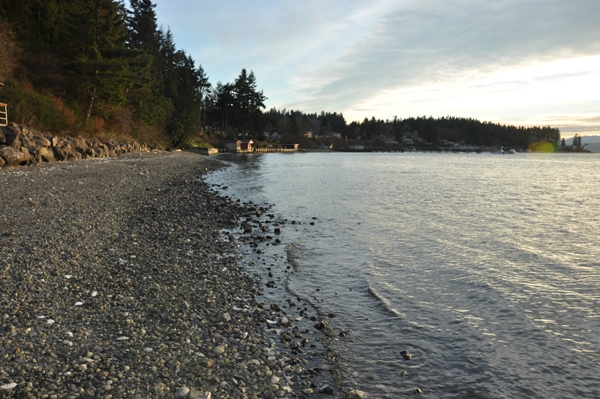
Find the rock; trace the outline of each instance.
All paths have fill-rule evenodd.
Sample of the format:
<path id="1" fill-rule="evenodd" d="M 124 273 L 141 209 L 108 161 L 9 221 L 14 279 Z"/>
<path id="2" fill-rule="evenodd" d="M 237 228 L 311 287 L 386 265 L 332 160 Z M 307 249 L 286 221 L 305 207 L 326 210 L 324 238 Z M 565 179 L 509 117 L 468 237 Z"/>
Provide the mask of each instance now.
<path id="1" fill-rule="evenodd" d="M 223 354 L 225 352 L 225 348 L 222 346 L 216 346 L 212 351 L 214 354 L 219 355 Z"/>
<path id="2" fill-rule="evenodd" d="M 52 147 L 54 155 L 56 160 L 61 161 L 67 161 L 71 158 L 73 158 L 73 153 L 72 149 L 69 148 L 64 146 L 59 141 L 59 144 L 55 146 Z"/>
<path id="3" fill-rule="evenodd" d="M 85 154 L 88 148 L 88 146 L 85 140 L 81 138 L 70 138 L 69 140 L 70 144 L 74 151 L 75 151 L 81 154 Z"/>
<path id="4" fill-rule="evenodd" d="M 403 356 L 404 360 L 410 360 L 412 356 L 408 351 L 404 350 L 399 353 Z"/>
<path id="5" fill-rule="evenodd" d="M 328 395 L 333 395 L 335 392 L 333 388 L 329 386 L 324 386 L 319 389 L 319 391 L 320 393 Z"/>
<path id="6" fill-rule="evenodd" d="M 187 396 L 189 394 L 190 390 L 188 387 L 184 386 L 180 387 L 177 387 L 175 390 L 175 396 L 179 398 L 183 398 Z"/>
<path id="7" fill-rule="evenodd" d="M 29 154 L 25 154 L 22 152 L 12 147 L 2 147 L 0 150 L 0 155 L 8 166 L 17 166 L 21 165 L 26 164 L 30 161 Z"/>
<path id="8" fill-rule="evenodd" d="M 22 148 L 22 143 L 18 136 L 14 138 L 10 144 L 10 148 L 11 147 L 18 150 L 21 146 Z"/>
<path id="9" fill-rule="evenodd" d="M 17 385 L 17 384 L 13 382 L 14 383 L 10 383 L 2 385 L 0 387 L 1 390 L 10 390 L 14 389 Z"/>
<path id="10" fill-rule="evenodd" d="M 0 157 L 0 168 L 2 168 L 6 163 L 2 157 Z"/>
<path id="11" fill-rule="evenodd" d="M 314 325 L 315 328 L 319 330 L 323 330 L 325 328 L 326 324 L 325 320 L 321 321 Z"/>
<path id="12" fill-rule="evenodd" d="M 39 149 L 39 153 L 38 155 L 40 159 L 41 162 L 55 162 L 56 160 L 54 153 L 51 148 L 47 147 L 42 147 Z"/>

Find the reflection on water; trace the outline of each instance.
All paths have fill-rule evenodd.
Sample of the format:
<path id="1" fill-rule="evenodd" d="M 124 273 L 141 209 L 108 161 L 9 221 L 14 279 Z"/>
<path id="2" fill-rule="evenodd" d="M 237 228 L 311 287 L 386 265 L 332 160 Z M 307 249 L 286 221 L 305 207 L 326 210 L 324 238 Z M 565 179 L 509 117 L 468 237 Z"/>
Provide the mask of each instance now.
<path id="1" fill-rule="evenodd" d="M 348 336 L 334 341 L 345 386 L 358 388 L 374 397 L 394 397 L 420 388 L 426 398 L 532 398 L 600 397 L 600 250 L 597 244 L 600 221 L 597 206 L 600 195 L 600 183 L 596 177 L 600 164 L 598 155 L 520 154 L 509 157 L 468 154 L 374 154 L 316 153 L 227 156 L 234 166 L 211 177 L 229 186 L 228 196 L 275 204 L 274 211 L 286 218 L 304 223 L 284 228 L 284 239 L 294 244 L 292 255 L 298 267 L 290 278 L 289 289 L 309 299 L 325 313 L 335 313 L 334 328 L 353 331 Z M 413 354 L 408 362 L 402 358 L 403 349 Z"/>

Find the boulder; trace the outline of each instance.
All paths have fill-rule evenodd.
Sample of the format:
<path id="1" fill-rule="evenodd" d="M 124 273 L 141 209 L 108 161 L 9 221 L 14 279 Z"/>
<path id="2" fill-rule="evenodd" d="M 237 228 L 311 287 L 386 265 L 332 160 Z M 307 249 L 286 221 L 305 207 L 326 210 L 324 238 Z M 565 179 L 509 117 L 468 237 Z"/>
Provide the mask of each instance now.
<path id="1" fill-rule="evenodd" d="M 88 147 L 86 142 L 85 139 L 79 138 L 69 138 L 69 144 L 70 142 L 72 148 L 77 152 L 81 154 L 85 154 L 87 150 Z"/>
<path id="2" fill-rule="evenodd" d="M 43 162 L 68 161 L 77 161 L 83 159 L 102 157 L 112 157 L 123 154 L 136 153 L 143 151 L 148 151 L 148 146 L 133 140 L 126 142 L 119 142 L 112 138 L 104 143 L 94 139 L 90 139 L 45 135 L 35 130 L 31 130 L 12 122 L 7 126 L 0 127 L 0 145 L 2 149 L 0 156 L 1 162 L 0 167 L 35 164 Z"/>
<path id="3" fill-rule="evenodd" d="M 22 143 L 18 136 L 16 136 L 10 141 L 9 145 L 13 148 L 18 150 L 22 147 Z"/>
<path id="4" fill-rule="evenodd" d="M 68 160 L 71 161 L 79 161 L 83 159 L 83 158 L 82 154 L 76 151 L 72 151 L 71 156 Z"/>
<path id="5" fill-rule="evenodd" d="M 70 158 L 72 157 L 73 151 L 71 148 L 64 146 L 59 143 L 60 144 L 52 147 L 54 156 L 56 160 L 61 161 L 66 161 Z"/>
<path id="6" fill-rule="evenodd" d="M 25 158 L 25 165 L 29 165 L 33 162 L 35 162 L 35 157 L 31 155 L 28 149 L 28 148 L 23 146 L 23 147 L 20 148 L 20 151 L 23 155 L 24 160 Z"/>
<path id="7" fill-rule="evenodd" d="M 40 134 L 35 134 L 32 138 L 35 143 L 40 147 L 51 147 L 51 141 L 47 139 L 44 135 Z"/>
<path id="8" fill-rule="evenodd" d="M 55 162 L 56 160 L 53 150 L 47 147 L 41 147 L 38 154 L 42 162 Z"/>
<path id="9" fill-rule="evenodd" d="M 14 135 L 17 136 L 21 134 L 21 127 L 15 123 L 14 122 L 10 122 L 7 126 L 8 129 L 13 132 Z"/>
<path id="10" fill-rule="evenodd" d="M 28 152 L 24 153 L 23 151 L 15 149 L 11 146 L 5 146 L 0 149 L 0 157 L 4 159 L 5 164 L 12 167 L 14 166 L 25 165 L 30 163 L 30 156 Z"/>
<path id="11" fill-rule="evenodd" d="M 10 146 L 18 150 L 21 146 L 21 141 L 18 139 L 21 134 L 21 130 L 19 126 L 11 122 L 4 131 L 5 139 L 5 144 Z"/>
<path id="12" fill-rule="evenodd" d="M 5 163 L 4 159 L 0 156 L 0 168 L 4 167 Z"/>

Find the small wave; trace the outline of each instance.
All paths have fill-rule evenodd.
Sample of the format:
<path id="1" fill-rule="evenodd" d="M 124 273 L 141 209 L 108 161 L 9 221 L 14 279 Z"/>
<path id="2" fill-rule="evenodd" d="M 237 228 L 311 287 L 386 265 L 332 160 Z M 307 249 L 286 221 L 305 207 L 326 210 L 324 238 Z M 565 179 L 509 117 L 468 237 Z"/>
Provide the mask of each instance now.
<path id="1" fill-rule="evenodd" d="M 383 296 L 379 293 L 369 284 L 368 291 L 371 296 L 378 300 L 378 302 L 381 306 L 380 307 L 387 313 L 395 317 L 402 317 L 402 314 L 395 309 L 394 308 L 389 300 L 388 300 Z"/>
<path id="2" fill-rule="evenodd" d="M 287 255 L 287 259 L 288 263 L 292 266 L 292 269 L 296 272 L 298 271 L 298 267 L 299 267 L 297 260 L 300 256 L 298 252 L 300 251 L 299 247 L 292 243 L 291 243 L 287 245 L 286 244 L 285 251 Z"/>

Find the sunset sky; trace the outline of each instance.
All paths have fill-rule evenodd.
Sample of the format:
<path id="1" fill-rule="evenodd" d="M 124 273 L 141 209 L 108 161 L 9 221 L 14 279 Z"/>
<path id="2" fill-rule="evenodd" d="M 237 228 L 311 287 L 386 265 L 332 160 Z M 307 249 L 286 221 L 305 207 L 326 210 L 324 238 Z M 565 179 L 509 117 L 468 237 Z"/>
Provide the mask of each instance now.
<path id="1" fill-rule="evenodd" d="M 334 111 L 343 113 L 348 122 L 374 116 L 379 119 L 402 118 L 412 116 L 460 116 L 516 125 L 549 125 L 560 128 L 563 137 L 600 134 L 600 0 L 369 0 L 238 1 L 156 0 L 158 22 L 172 31 L 178 48 L 186 51 L 203 67 L 212 83 L 233 81 L 243 68 L 254 71 L 258 84 L 268 98 L 267 107 L 297 109 L 306 112 Z"/>

